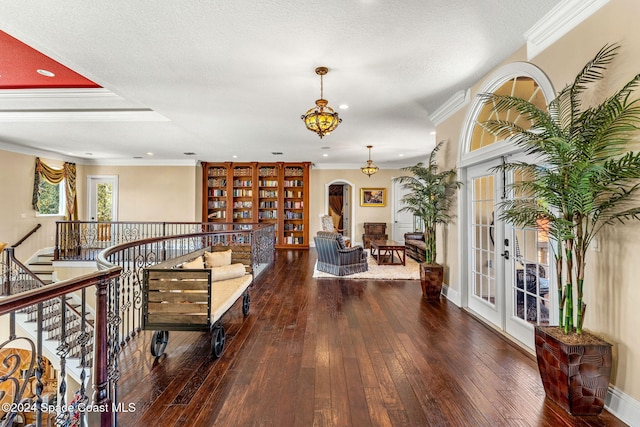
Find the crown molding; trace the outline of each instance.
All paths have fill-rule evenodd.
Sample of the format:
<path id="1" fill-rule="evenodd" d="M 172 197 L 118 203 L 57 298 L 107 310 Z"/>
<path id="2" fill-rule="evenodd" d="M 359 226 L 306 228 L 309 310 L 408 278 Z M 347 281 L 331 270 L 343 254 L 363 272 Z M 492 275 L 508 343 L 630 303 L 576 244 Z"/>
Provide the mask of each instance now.
<path id="1" fill-rule="evenodd" d="M 196 159 L 151 159 L 147 158 L 143 159 L 91 159 L 65 155 L 57 152 L 24 146 L 14 144 L 0 141 L 0 150 L 49 159 L 91 166 L 198 166 L 201 162 Z"/>
<path id="2" fill-rule="evenodd" d="M 0 141 L 0 150 L 21 154 L 30 155 L 55 160 L 63 161 L 72 163 L 81 164 L 84 159 L 76 157 L 61 154 L 57 152 L 24 146 Z"/>
<path id="3" fill-rule="evenodd" d="M 524 34 L 527 46 L 527 57 L 529 61 L 558 40 L 609 2 L 609 0 L 565 0 L 556 6 L 542 18 L 528 31 Z"/>
<path id="4" fill-rule="evenodd" d="M 444 103 L 429 116 L 429 118 L 435 126 L 437 126 L 466 105 L 467 105 L 470 99 L 470 90 L 466 89 L 457 92 Z"/>
<path id="5" fill-rule="evenodd" d="M 155 167 L 178 166 L 199 166 L 201 161 L 194 159 L 186 159 L 182 160 L 178 159 L 88 159 L 84 158 L 77 162 L 76 163 L 88 166 L 118 166 Z"/>
<path id="6" fill-rule="evenodd" d="M 149 109 L 97 109 L 95 110 L 75 109 L 69 110 L 0 110 L 0 122 L 109 122 L 113 121 L 124 122 L 152 122 L 169 121 L 169 119 L 158 113 Z"/>
<path id="7" fill-rule="evenodd" d="M 41 99 L 92 99 L 96 98 L 103 99 L 107 99 L 122 100 L 122 97 L 104 88 L 92 88 L 88 89 L 78 88 L 72 88 L 68 89 L 60 88 L 54 88 L 50 89 L 3 89 L 0 93 L 0 99 L 28 99 L 32 98 Z"/>

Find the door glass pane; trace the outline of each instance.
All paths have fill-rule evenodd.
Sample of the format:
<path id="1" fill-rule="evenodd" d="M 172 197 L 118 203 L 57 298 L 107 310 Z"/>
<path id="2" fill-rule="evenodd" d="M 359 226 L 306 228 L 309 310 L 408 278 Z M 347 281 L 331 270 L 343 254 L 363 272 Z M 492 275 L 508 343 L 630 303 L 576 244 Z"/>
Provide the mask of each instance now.
<path id="1" fill-rule="evenodd" d="M 544 224 L 540 223 L 537 228 L 513 228 L 511 239 L 514 246 L 513 252 L 514 258 L 512 277 L 512 293 L 514 300 L 512 316 L 534 325 L 548 325 L 549 321 L 551 304 L 549 283 L 550 273 L 548 245 L 549 245 L 548 236 L 544 231 Z M 521 173 L 514 172 L 514 181 L 522 181 L 528 178 Z M 527 197 L 526 193 L 513 194 L 512 197 L 522 198 Z"/>
<path id="2" fill-rule="evenodd" d="M 495 274 L 495 248 L 493 240 L 493 230 L 494 182 L 493 174 L 472 179 L 471 217 L 472 221 L 472 252 L 474 259 L 471 265 L 473 270 L 471 275 L 473 295 L 492 305 L 496 303 Z"/>
<path id="3" fill-rule="evenodd" d="M 96 195 L 97 193 L 96 202 L 96 216 L 98 222 L 111 222 L 113 218 L 113 187 L 112 183 L 104 183 L 98 182 L 96 186 Z M 111 240 L 111 224 L 98 224 L 97 228 L 98 238 L 99 241 L 106 242 Z"/>
<path id="4" fill-rule="evenodd" d="M 113 189 L 111 183 L 97 183 L 97 221 L 104 222 L 108 222 L 112 221 L 113 215 Z"/>

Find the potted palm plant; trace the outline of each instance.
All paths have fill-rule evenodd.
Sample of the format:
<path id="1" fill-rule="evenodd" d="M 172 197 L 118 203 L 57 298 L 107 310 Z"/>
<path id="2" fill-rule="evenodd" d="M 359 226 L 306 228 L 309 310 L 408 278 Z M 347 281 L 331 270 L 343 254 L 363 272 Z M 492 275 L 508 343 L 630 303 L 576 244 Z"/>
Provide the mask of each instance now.
<path id="1" fill-rule="evenodd" d="M 394 178 L 407 192 L 401 199 L 403 206 L 400 210 L 411 213 L 422 222 L 425 240 L 425 261 L 421 266 L 421 279 L 423 294 L 427 299 L 438 299 L 441 293 L 444 274 L 444 267 L 436 262 L 436 225 L 449 223 L 451 219 L 450 208 L 456 189 L 460 188 L 462 183 L 456 180 L 457 173 L 456 168 L 439 172 L 436 160 L 436 155 L 445 142 L 441 140 L 430 154 L 426 165 L 421 162 L 413 166 L 402 168 L 402 170 L 412 174 Z"/>
<path id="2" fill-rule="evenodd" d="M 501 218 L 519 227 L 543 227 L 555 241 L 554 255 L 557 273 L 559 312 L 558 327 L 537 326 L 535 332 L 537 359 L 546 395 L 574 415 L 596 415 L 602 410 L 606 396 L 611 366 L 611 345 L 583 329 L 587 303 L 583 300 L 587 252 L 597 234 L 606 226 L 640 219 L 640 207 L 635 197 L 640 189 L 640 154 L 627 149 L 640 123 L 640 102 L 630 97 L 640 82 L 640 75 L 636 75 L 616 93 L 594 106 L 585 105 L 583 98 L 590 85 L 601 80 L 607 67 L 617 55 L 619 45 L 606 45 L 582 69 L 571 84 L 565 87 L 544 110 L 524 99 L 488 93 L 479 95 L 496 113 L 514 110 L 530 122 L 531 126 L 526 128 L 505 120 L 488 120 L 481 125 L 492 134 L 509 139 L 536 158 L 536 163 L 508 162 L 498 168 L 505 171 L 521 170 L 529 178 L 513 185 L 515 191 L 527 196 L 500 203 Z M 589 367 L 578 367 L 582 363 L 589 363 Z"/>

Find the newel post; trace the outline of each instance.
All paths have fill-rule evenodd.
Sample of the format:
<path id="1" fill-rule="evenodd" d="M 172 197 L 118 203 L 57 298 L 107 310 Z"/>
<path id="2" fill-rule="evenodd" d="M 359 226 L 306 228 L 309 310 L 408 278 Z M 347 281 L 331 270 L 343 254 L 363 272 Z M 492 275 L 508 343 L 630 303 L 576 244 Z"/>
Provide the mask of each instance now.
<path id="1" fill-rule="evenodd" d="M 108 376 L 109 352 L 108 347 L 109 343 L 108 330 L 109 332 L 108 317 L 108 288 L 110 280 L 104 279 L 99 282 L 96 288 L 96 316 L 95 341 L 94 403 L 105 410 L 100 410 L 100 427 L 107 427 L 112 426 L 112 405 L 110 389 L 110 384 Z"/>

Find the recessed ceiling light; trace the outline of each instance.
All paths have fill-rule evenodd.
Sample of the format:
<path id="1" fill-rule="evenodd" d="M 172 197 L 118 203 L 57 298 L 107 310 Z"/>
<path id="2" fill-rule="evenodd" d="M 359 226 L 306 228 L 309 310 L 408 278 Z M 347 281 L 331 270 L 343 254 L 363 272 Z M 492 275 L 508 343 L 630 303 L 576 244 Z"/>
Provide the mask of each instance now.
<path id="1" fill-rule="evenodd" d="M 399 157 L 403 157 L 404 155 L 405 154 L 401 153 L 400 152 Z"/>
<path id="2" fill-rule="evenodd" d="M 236 158 L 239 156 L 236 155 L 232 155 L 232 158 Z"/>
<path id="3" fill-rule="evenodd" d="M 149 152 L 145 153 L 149 156 L 153 156 L 155 154 L 151 152 Z"/>
<path id="4" fill-rule="evenodd" d="M 42 69 L 38 69 L 37 72 L 38 73 L 44 76 L 49 77 L 55 77 L 55 75 L 53 72 L 46 70 Z"/>
<path id="5" fill-rule="evenodd" d="M 430 135 L 436 135 L 436 131 L 432 131 L 431 133 L 430 131 Z"/>
<path id="6" fill-rule="evenodd" d="M 342 104 L 337 108 L 342 109 L 348 109 L 349 107 L 350 106 L 346 104 Z"/>
<path id="7" fill-rule="evenodd" d="M 323 154 L 323 157 L 328 157 L 328 154 L 324 153 L 326 154 Z"/>

